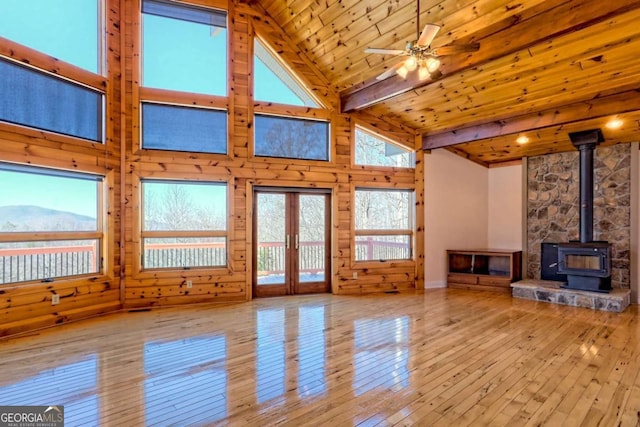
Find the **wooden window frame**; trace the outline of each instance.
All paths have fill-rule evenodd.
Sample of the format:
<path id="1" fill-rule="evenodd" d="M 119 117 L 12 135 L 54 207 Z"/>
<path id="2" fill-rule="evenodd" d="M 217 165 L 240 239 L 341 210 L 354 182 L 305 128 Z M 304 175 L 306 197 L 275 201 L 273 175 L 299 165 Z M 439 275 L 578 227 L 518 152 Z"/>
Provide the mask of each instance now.
<path id="1" fill-rule="evenodd" d="M 369 169 L 373 168 L 383 170 L 394 170 L 411 172 L 415 171 L 416 165 L 416 157 L 414 149 L 394 139 L 387 136 L 356 120 L 355 119 L 352 128 L 352 167 L 357 168 Z M 411 158 L 413 165 L 405 167 L 401 166 L 391 166 L 367 164 L 356 163 L 356 155 L 357 133 L 359 132 L 363 132 L 372 136 L 391 145 L 396 146 L 405 150 L 413 157 Z"/>
<path id="2" fill-rule="evenodd" d="M 27 134 L 32 133 L 43 139 L 82 146 L 91 146 L 102 152 L 106 151 L 105 145 L 110 138 L 111 130 L 106 126 L 110 121 L 110 111 L 109 107 L 111 91 L 110 80 L 107 76 L 108 72 L 107 51 L 106 47 L 108 35 L 106 31 L 106 13 L 107 3 L 111 0 L 98 0 L 98 31 L 97 35 L 98 53 L 98 74 L 77 66 L 60 60 L 49 55 L 6 38 L 0 37 L 0 57 L 17 64 L 51 76 L 55 78 L 84 86 L 101 94 L 103 99 L 103 108 L 100 126 L 102 137 L 102 141 L 93 141 L 48 130 L 39 129 L 28 126 L 4 122 L 0 122 L 0 131 L 6 130 L 12 132 Z"/>
<path id="3" fill-rule="evenodd" d="M 254 111 L 254 121 L 251 134 L 252 141 L 251 148 L 251 153 L 252 159 L 257 160 L 262 159 L 271 162 L 275 160 L 288 163 L 295 162 L 303 162 L 304 164 L 325 165 L 330 164 L 334 162 L 334 153 L 332 141 L 334 140 L 333 136 L 334 128 L 330 113 L 325 110 L 319 110 L 323 113 L 318 115 L 325 116 L 320 118 L 316 117 L 309 117 L 308 115 L 278 114 L 271 112 L 261 112 L 259 113 Z M 327 142 L 327 148 L 326 146 L 328 160 L 304 159 L 292 157 L 285 157 L 259 156 L 255 154 L 256 139 L 255 135 L 256 133 L 255 118 L 257 115 L 275 117 L 286 119 L 306 121 L 314 121 L 326 123 L 328 127 Z"/>
<path id="4" fill-rule="evenodd" d="M 231 26 L 228 24 L 226 45 L 227 49 L 227 56 L 226 71 L 228 83 L 226 96 L 203 94 L 141 86 L 141 83 L 134 84 L 132 102 L 132 114 L 133 142 L 132 153 L 142 155 L 157 157 L 173 157 L 185 152 L 181 151 L 142 148 L 142 103 L 148 103 L 163 104 L 176 106 L 205 108 L 225 111 L 227 115 L 227 136 L 226 153 L 189 152 L 201 158 L 212 158 L 228 160 L 232 159 L 233 153 L 232 141 L 233 131 L 233 109 L 229 98 L 232 88 L 229 79 L 231 67 L 232 38 L 230 32 Z M 134 27 L 138 30 L 134 33 L 133 50 L 133 57 L 139 59 L 134 63 L 133 72 L 133 82 L 142 82 L 142 53 L 142 6 L 143 0 L 137 0 L 134 10 L 136 14 Z M 215 10 L 224 11 L 229 17 L 228 2 L 221 0 L 191 0 L 182 2 L 176 2 L 176 5 L 195 6 Z"/>
<path id="5" fill-rule="evenodd" d="M 370 186 L 368 185 L 351 185 L 351 205 L 353 206 L 352 213 L 351 254 L 351 268 L 360 268 L 388 266 L 413 265 L 416 260 L 416 219 L 415 205 L 415 188 L 410 187 Z M 411 197 L 408 210 L 410 228 L 406 229 L 357 229 L 356 226 L 357 207 L 355 201 L 357 191 L 394 192 L 405 192 L 409 193 Z M 409 236 L 410 249 L 410 258 L 402 259 L 368 260 L 356 260 L 356 241 L 358 236 L 373 236 Z"/>
<path id="6" fill-rule="evenodd" d="M 137 177 L 138 196 L 139 215 L 136 233 L 139 237 L 134 246 L 137 261 L 136 270 L 137 275 L 141 277 L 154 277 L 159 273 L 174 273 L 183 274 L 187 271 L 201 272 L 205 270 L 226 270 L 227 274 L 231 272 L 232 246 L 232 225 L 230 220 L 233 216 L 230 201 L 233 197 L 230 180 L 217 180 L 213 179 L 197 180 L 186 178 L 173 178 Z M 225 185 L 227 215 L 226 230 L 184 230 L 176 231 L 172 230 L 152 231 L 144 230 L 144 195 L 143 186 L 145 182 L 184 183 L 195 183 L 203 185 Z M 177 237 L 194 238 L 198 237 L 211 238 L 226 238 L 225 248 L 226 258 L 224 265 L 197 266 L 175 267 L 146 268 L 143 261 L 144 253 L 144 238 L 162 238 L 164 237 Z"/>
<path id="7" fill-rule="evenodd" d="M 110 228 L 105 222 L 105 214 L 108 201 L 107 187 L 114 177 L 101 176 L 88 173 L 73 171 L 68 174 L 68 178 L 73 178 L 74 175 L 83 175 L 95 177 L 97 206 L 96 215 L 96 231 L 30 232 L 0 232 L 0 243 L 34 242 L 47 241 L 84 240 L 97 240 L 99 249 L 99 263 L 97 271 L 92 273 L 63 276 L 19 282 L 11 282 L 7 284 L 0 284 L 0 286 L 19 286 L 49 282 L 57 282 L 106 276 L 112 255 L 109 250 L 105 230 Z M 25 173 L 29 173 L 29 169 L 52 169 L 54 168 L 29 165 L 19 166 Z M 63 178 L 67 172 L 55 170 Z"/>

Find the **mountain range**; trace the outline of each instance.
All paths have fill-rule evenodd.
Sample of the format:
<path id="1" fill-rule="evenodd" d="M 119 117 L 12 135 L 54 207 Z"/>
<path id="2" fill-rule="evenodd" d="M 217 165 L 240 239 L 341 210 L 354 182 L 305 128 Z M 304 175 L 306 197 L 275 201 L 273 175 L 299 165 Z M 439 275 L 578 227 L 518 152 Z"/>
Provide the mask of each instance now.
<path id="1" fill-rule="evenodd" d="M 96 229 L 96 219 L 88 216 L 76 214 L 71 212 L 52 209 L 30 205 L 13 205 L 11 206 L 0 206 L 0 231 L 77 231 L 82 230 L 87 231 Z"/>

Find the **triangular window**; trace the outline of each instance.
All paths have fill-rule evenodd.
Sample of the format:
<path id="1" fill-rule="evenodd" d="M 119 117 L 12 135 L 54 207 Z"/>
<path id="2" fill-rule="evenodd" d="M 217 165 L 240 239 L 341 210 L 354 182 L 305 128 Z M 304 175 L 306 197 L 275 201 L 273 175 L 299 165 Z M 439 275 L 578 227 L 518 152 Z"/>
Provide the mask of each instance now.
<path id="1" fill-rule="evenodd" d="M 360 165 L 381 166 L 411 168 L 415 167 L 415 158 L 413 152 L 387 139 L 366 130 L 356 125 L 355 134 L 355 164 Z"/>
<path id="2" fill-rule="evenodd" d="M 311 95 L 308 90 L 303 87 L 299 80 L 260 40 L 256 38 L 254 45 L 254 98 L 259 101 L 264 101 L 282 104 L 304 106 L 317 108 L 321 108 Z"/>

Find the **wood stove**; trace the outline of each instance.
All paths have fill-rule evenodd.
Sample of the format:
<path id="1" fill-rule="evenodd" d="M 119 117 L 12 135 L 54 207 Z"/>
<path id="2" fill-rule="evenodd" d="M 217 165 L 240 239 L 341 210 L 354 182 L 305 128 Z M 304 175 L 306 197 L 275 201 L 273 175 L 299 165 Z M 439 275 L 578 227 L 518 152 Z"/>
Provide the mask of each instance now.
<path id="1" fill-rule="evenodd" d="M 569 242 L 558 245 L 558 273 L 567 275 L 567 283 L 566 288 L 601 292 L 608 292 L 611 288 L 611 245 L 607 242 Z"/>
<path id="2" fill-rule="evenodd" d="M 596 129 L 568 134 L 572 143 L 580 152 L 580 242 L 559 243 L 558 248 L 558 274 L 567 274 L 567 282 L 564 288 L 601 292 L 609 292 L 611 288 L 611 244 L 603 241 L 593 241 L 593 158 L 595 146 L 604 141 L 604 139 L 600 129 Z"/>

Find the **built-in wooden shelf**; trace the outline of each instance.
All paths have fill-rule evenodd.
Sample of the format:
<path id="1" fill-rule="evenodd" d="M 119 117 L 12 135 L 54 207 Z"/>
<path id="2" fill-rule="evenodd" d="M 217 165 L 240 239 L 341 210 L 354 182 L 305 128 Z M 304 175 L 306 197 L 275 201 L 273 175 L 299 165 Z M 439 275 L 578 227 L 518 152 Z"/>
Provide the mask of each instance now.
<path id="1" fill-rule="evenodd" d="M 511 292 L 510 284 L 521 279 L 522 251 L 491 249 L 476 249 L 472 250 L 447 250 L 447 261 L 448 269 L 447 286 L 453 288 Z"/>

